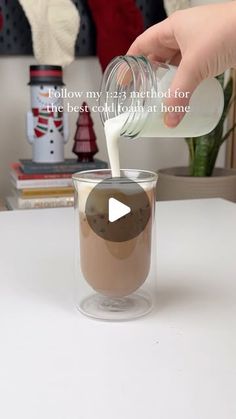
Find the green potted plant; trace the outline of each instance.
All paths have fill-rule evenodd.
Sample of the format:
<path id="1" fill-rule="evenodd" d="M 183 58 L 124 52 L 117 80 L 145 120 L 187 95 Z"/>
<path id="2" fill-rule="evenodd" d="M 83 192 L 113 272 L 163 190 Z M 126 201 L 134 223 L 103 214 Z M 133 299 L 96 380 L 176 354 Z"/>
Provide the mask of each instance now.
<path id="1" fill-rule="evenodd" d="M 157 200 L 171 200 L 184 199 L 203 198 L 218 197 L 227 199 L 236 202 L 236 171 L 231 169 L 215 168 L 216 160 L 221 146 L 228 138 L 236 125 L 235 122 L 225 134 L 224 128 L 224 124 L 232 104 L 236 97 L 232 98 L 233 90 L 233 81 L 230 77 L 224 88 L 224 109 L 220 121 L 213 131 L 206 135 L 194 138 L 186 138 L 186 142 L 189 150 L 189 167 L 175 167 L 161 170 L 158 172 L 159 176 L 158 182 L 157 195 Z M 223 87 L 224 84 L 224 75 L 217 77 Z"/>

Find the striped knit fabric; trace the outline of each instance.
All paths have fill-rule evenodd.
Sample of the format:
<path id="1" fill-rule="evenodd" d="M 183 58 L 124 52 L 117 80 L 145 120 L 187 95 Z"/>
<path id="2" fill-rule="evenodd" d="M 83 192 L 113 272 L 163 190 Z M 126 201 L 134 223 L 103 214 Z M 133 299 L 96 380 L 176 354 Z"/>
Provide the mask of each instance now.
<path id="1" fill-rule="evenodd" d="M 53 118 L 53 121 L 55 126 L 59 132 L 63 135 L 63 112 L 50 112 L 46 109 L 41 109 L 33 108 L 32 110 L 34 117 L 38 117 L 38 120 L 36 125 L 34 129 L 35 135 L 37 138 L 41 137 L 47 133 L 48 131 L 49 122 L 49 118 Z"/>

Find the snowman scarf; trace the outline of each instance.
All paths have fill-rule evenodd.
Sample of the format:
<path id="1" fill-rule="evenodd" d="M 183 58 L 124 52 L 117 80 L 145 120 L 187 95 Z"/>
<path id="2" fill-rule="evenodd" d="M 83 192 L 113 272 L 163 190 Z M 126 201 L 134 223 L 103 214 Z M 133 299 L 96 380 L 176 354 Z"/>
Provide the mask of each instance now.
<path id="1" fill-rule="evenodd" d="M 35 135 L 37 138 L 41 137 L 47 133 L 49 128 L 49 118 L 53 118 L 53 122 L 57 130 L 63 135 L 63 112 L 58 112 L 60 111 L 53 112 L 49 111 L 46 109 L 42 109 L 32 108 L 33 116 L 38 118 L 34 129 Z"/>

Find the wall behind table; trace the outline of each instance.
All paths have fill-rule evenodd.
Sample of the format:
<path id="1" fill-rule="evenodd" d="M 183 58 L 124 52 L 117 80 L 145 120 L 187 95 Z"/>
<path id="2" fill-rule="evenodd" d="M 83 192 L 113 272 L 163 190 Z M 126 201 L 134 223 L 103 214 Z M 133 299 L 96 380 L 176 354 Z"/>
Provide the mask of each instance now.
<path id="1" fill-rule="evenodd" d="M 0 197 L 10 192 L 10 183 L 8 173 L 9 162 L 16 161 L 20 158 L 31 158 L 31 146 L 26 140 L 26 136 L 25 123 L 26 113 L 30 108 L 29 87 L 27 86 L 28 80 L 28 66 L 35 63 L 32 57 L 1 57 L 0 62 L 0 99 L 1 103 L 0 122 Z M 125 139 L 121 139 L 121 163 L 123 167 L 138 168 L 153 170 L 169 166 L 187 164 L 187 149 L 183 139 L 145 139 L 129 141 Z M 82 58 L 78 59 L 70 66 L 65 71 L 64 80 L 68 90 L 83 91 L 99 90 L 101 75 L 100 67 L 97 58 Z M 95 129 L 97 135 L 99 150 L 98 158 L 107 159 L 106 147 L 103 129 L 100 119 L 99 114 L 95 113 L 93 117 Z M 70 133 L 70 139 L 65 148 L 65 153 L 66 157 L 74 157 L 71 151 L 73 143 L 73 139 L 77 114 L 69 113 Z M 82 101 L 75 100 L 69 100 L 72 105 L 80 105 Z M 224 161 L 223 152 L 218 162 L 222 165 Z M 95 104 L 93 100 L 88 100 L 89 105 Z"/>

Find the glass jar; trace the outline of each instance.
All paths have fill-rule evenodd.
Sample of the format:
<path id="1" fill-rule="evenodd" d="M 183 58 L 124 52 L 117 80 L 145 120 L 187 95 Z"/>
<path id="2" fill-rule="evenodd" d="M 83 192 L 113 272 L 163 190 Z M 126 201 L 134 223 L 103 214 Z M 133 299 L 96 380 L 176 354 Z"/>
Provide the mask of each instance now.
<path id="1" fill-rule="evenodd" d="M 110 169 L 79 172 L 73 175 L 73 182 L 75 190 L 75 262 L 76 305 L 83 314 L 98 319 L 116 321 L 128 320 L 142 316 L 151 310 L 155 297 L 156 276 L 155 211 L 157 174 L 152 172 L 140 170 L 121 170 L 121 178 L 112 178 Z M 109 215 L 110 211 L 109 205 L 110 197 L 130 206 L 130 211 L 127 215 L 111 220 Z"/>
<path id="2" fill-rule="evenodd" d="M 170 95 L 170 86 L 173 78 L 177 70 L 177 66 L 151 61 L 142 56 L 119 56 L 112 60 L 106 69 L 103 78 L 101 88 L 100 107 L 100 111 L 102 122 L 105 123 L 108 119 L 120 117 L 121 130 L 120 135 L 128 138 L 147 137 L 194 137 L 204 135 L 212 131 L 216 126 L 219 121 L 223 111 L 224 101 L 223 89 L 217 79 L 213 78 L 202 81 L 192 95 L 188 107 L 167 106 L 166 100 Z M 164 116 L 165 112 L 186 112 L 181 122 L 174 128 L 167 127 L 164 123 Z M 175 95 L 181 98 L 184 93 L 176 90 Z"/>

